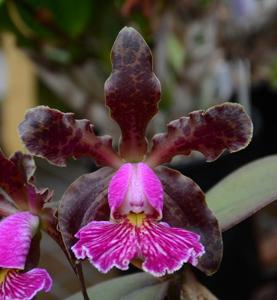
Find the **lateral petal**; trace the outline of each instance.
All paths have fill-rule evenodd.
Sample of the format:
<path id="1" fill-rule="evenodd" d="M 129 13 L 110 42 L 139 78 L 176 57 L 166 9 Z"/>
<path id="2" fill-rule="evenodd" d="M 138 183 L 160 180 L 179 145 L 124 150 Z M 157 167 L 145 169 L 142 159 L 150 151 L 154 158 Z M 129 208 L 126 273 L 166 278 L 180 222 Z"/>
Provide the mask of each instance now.
<path id="1" fill-rule="evenodd" d="M 244 149 L 248 145 L 251 140 L 253 132 L 253 125 L 249 117 L 241 105 L 232 103 L 225 103 L 211 107 L 206 112 L 202 110 L 191 112 L 188 117 L 182 117 L 169 123 L 167 133 L 156 134 L 152 140 L 153 146 L 145 162 L 152 167 L 154 167 L 170 161 L 175 155 L 189 155 L 193 151 L 197 151 L 203 154 L 207 161 L 215 161 L 226 149 L 231 153 Z"/>
<path id="2" fill-rule="evenodd" d="M 76 120 L 73 113 L 64 113 L 58 110 L 50 108 L 46 106 L 38 106 L 27 111 L 25 118 L 18 127 L 20 137 L 28 150 L 34 155 L 47 159 L 51 163 L 58 166 L 65 166 L 68 158 L 92 157 L 97 164 L 110 166 L 119 167 L 122 163 L 116 152 L 112 149 L 112 139 L 108 136 L 99 137 L 95 135 L 93 124 L 87 120 Z"/>

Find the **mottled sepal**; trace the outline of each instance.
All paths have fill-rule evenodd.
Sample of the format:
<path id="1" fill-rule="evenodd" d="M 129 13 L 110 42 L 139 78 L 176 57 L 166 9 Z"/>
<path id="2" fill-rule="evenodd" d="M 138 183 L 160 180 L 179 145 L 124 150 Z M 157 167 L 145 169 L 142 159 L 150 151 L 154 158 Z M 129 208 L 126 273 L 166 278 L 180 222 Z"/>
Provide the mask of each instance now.
<path id="1" fill-rule="evenodd" d="M 135 29 L 128 27 L 124 27 L 120 32 L 113 46 L 111 55 L 112 61 L 112 72 L 105 84 L 105 89 L 106 103 L 110 110 L 112 118 L 117 122 L 121 129 L 122 133 L 120 144 L 120 153 L 122 157 L 128 161 L 141 161 L 147 151 L 147 141 L 145 137 L 145 131 L 148 123 L 153 116 L 157 113 L 158 107 L 157 105 L 160 98 L 160 85 L 159 81 L 153 72 L 152 61 L 152 57 L 150 49 L 140 34 Z"/>
<path id="2" fill-rule="evenodd" d="M 202 111 L 195 111 L 189 114 L 189 116 L 180 118 L 168 124 L 168 133 L 157 134 L 153 138 L 153 147 L 146 161 L 152 167 L 168 162 L 176 155 L 180 154 L 185 155 L 189 155 L 193 150 L 201 152 L 205 157 L 207 161 L 211 161 L 216 160 L 226 149 L 230 152 L 236 152 L 246 147 L 249 143 L 252 137 L 253 127 L 251 120 L 240 104 L 226 103 L 209 108 L 206 112 Z"/>
<path id="3" fill-rule="evenodd" d="M 19 300 L 31 300 L 36 296 L 38 292 L 42 291 L 49 292 L 52 286 L 52 280 L 46 269 L 36 268 L 24 273 L 16 271 L 8 271 L 8 272 L 4 280 L 0 285 L 0 299 L 7 300 L 12 300 L 10 299 Z"/>
<path id="4" fill-rule="evenodd" d="M 13 201 L 19 205 L 24 205 L 28 201 L 28 197 L 25 185 L 26 183 L 26 179 L 28 175 L 24 173 L 23 169 L 21 168 L 22 164 L 17 159 L 15 164 L 15 162 L 5 157 L 5 155 L 0 151 L 0 187 Z M 23 160 L 24 155 L 20 156 Z M 3 197 L 2 199 L 4 199 L 4 195 Z"/>
<path id="5" fill-rule="evenodd" d="M 10 159 L 6 158 L 0 150 L 0 216 L 8 216 L 14 209 L 25 210 L 29 210 L 37 214 L 43 207 L 45 203 L 51 200 L 53 193 L 46 188 L 41 189 L 36 187 L 34 184 L 34 180 L 33 176 L 36 168 L 34 161 L 31 155 L 20 153 L 22 152 L 16 152 Z"/>
<path id="6" fill-rule="evenodd" d="M 29 151 L 33 154 L 44 158 L 53 164 L 60 166 L 66 166 L 66 159 L 71 157 L 76 158 L 84 156 L 93 158 L 99 165 L 107 165 L 116 167 L 120 166 L 121 162 L 117 154 L 113 151 L 111 138 L 107 136 L 97 137 L 94 132 L 93 125 L 87 120 L 75 120 L 73 113 L 63 113 L 57 110 L 44 106 L 40 106 L 29 110 L 26 114 L 25 118 L 19 127 L 19 133 L 22 140 Z"/>
<path id="7" fill-rule="evenodd" d="M 187 177 L 176 171 L 165 167 L 159 167 L 155 169 L 164 187 L 165 197 L 163 215 L 163 220 L 173 226 L 184 228 L 191 231 L 199 234 L 201 238 L 201 242 L 205 249 L 205 254 L 200 258 L 199 263 L 195 266 L 199 269 L 209 275 L 215 272 L 219 267 L 222 257 L 222 253 L 223 249 L 221 233 L 218 223 L 215 217 L 207 206 L 205 200 L 205 195 L 197 184 Z"/>
<path id="8" fill-rule="evenodd" d="M 32 238 L 35 234 L 38 229 L 39 221 L 38 217 L 35 216 L 28 212 L 19 212 L 3 219 L 0 223 L 0 268 L 17 269 L 24 269 L 26 260 L 28 255 L 31 243 Z"/>
<path id="9" fill-rule="evenodd" d="M 63 240 L 69 255 L 72 257 L 71 247 L 77 239 L 74 236 L 81 226 L 85 225 L 92 220 L 97 219 L 97 214 L 101 212 L 102 205 L 107 203 L 106 197 L 108 184 L 114 172 L 114 170 L 108 167 L 104 167 L 93 173 L 81 176 L 81 177 L 71 184 L 62 197 L 58 211 L 58 219 L 59 229 L 62 235 Z M 106 216 L 101 215 L 100 219 L 109 219 L 109 210 Z"/>

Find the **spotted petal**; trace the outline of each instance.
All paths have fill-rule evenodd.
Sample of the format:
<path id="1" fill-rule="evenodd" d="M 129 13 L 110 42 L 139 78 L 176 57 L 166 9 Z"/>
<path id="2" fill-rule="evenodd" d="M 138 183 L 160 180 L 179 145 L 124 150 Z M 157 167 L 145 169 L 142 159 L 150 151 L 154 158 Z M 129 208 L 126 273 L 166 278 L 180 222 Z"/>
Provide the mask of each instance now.
<path id="1" fill-rule="evenodd" d="M 200 241 L 200 237 L 198 234 L 179 228 L 172 228 L 166 223 L 145 222 L 144 224 L 138 232 L 141 252 L 145 260 L 141 267 L 146 271 L 156 276 L 162 276 L 168 273 L 172 273 L 180 269 L 184 263 L 188 262 L 195 266 L 198 262 L 198 258 L 204 254 L 204 248 Z"/>
<path id="2" fill-rule="evenodd" d="M 134 28 L 126 27 L 120 31 L 112 49 L 112 64 L 113 68 L 112 73 L 105 84 L 106 105 L 110 108 L 112 118 L 117 122 L 121 129 L 122 133 L 122 137 L 120 143 L 120 155 L 128 161 L 141 161 L 144 155 L 147 151 L 147 142 L 145 136 L 145 131 L 149 121 L 157 113 L 158 107 L 158 102 L 160 98 L 160 83 L 153 72 L 152 61 L 152 57 L 150 49 L 140 34 Z"/>
<path id="3" fill-rule="evenodd" d="M 236 152 L 246 147 L 249 143 L 252 137 L 253 127 L 251 120 L 240 104 L 226 103 L 209 108 L 206 112 L 198 110 L 190 113 L 188 117 L 183 117 L 168 124 L 168 133 L 157 134 L 153 138 L 153 147 L 146 162 L 152 167 L 171 161 L 174 156 L 179 154 L 188 155 L 193 151 L 199 151 L 204 155 L 207 161 L 212 161 L 216 159 L 226 150 L 230 152 Z"/>
<path id="4" fill-rule="evenodd" d="M 4 192 L 8 194 L 16 203 L 20 205 L 24 205 L 28 200 L 27 192 L 25 186 L 26 181 L 26 177 L 21 168 L 18 168 L 18 160 L 16 165 L 14 161 L 7 158 L 5 156 L 0 149 L 0 188 L 4 190 Z"/>
<path id="5" fill-rule="evenodd" d="M 20 153 L 22 152 L 17 152 L 8 159 L 4 155 L 0 149 L 0 195 L 1 193 L 0 202 L 5 204 L 0 207 L 0 216 L 6 216 L 10 214 L 11 209 L 8 209 L 9 205 L 14 203 L 15 209 L 25 210 L 29 210 L 35 213 L 39 213 L 46 201 L 50 201 L 52 197 L 52 192 L 47 189 L 40 189 L 35 186 L 33 177 L 36 167 L 33 159 L 31 155 Z M 6 201 L 10 197 L 10 203 Z"/>
<path id="6" fill-rule="evenodd" d="M 74 236 L 80 240 L 71 248 L 77 258 L 82 259 L 89 258 L 90 262 L 100 271 L 104 273 L 108 272 L 114 266 L 122 270 L 127 270 L 130 262 L 137 254 L 137 239 L 134 226 L 127 222 L 117 224 L 106 221 L 93 221 L 81 229 L 81 230 Z"/>
<path id="7" fill-rule="evenodd" d="M 114 151 L 113 152 L 111 138 L 106 136 L 101 137 L 97 137 L 94 132 L 93 125 L 87 120 L 75 120 L 73 113 L 63 113 L 58 110 L 43 106 L 40 106 L 29 110 L 26 114 L 25 118 L 19 127 L 19 132 L 22 140 L 29 151 L 33 154 L 44 158 L 56 165 L 61 166 L 65 166 L 67 158 L 74 157 L 76 158 L 84 156 L 94 158 L 96 162 L 102 165 L 108 165 L 117 167 L 122 163 Z"/>
<path id="8" fill-rule="evenodd" d="M 74 236 L 79 229 L 93 220 L 97 219 L 98 212 L 102 202 L 106 203 L 105 199 L 107 187 L 114 170 L 108 167 L 104 167 L 94 172 L 81 176 L 70 185 L 62 197 L 58 211 L 58 223 L 59 229 L 62 235 L 63 241 L 69 255 L 74 257 L 71 251 L 71 247 L 76 241 Z M 107 221 L 109 218 L 109 210 L 106 216 Z"/>
<path id="9" fill-rule="evenodd" d="M 12 215 L 3 219 L 0 223 L 0 267 L 5 268 L 24 269 L 26 260 L 29 250 L 32 238 L 36 231 L 38 227 L 39 221 L 38 217 L 35 216 L 28 212 L 21 212 Z"/>
<path id="10" fill-rule="evenodd" d="M 25 273 L 21 273 L 17 271 L 9 271 L 6 276 L 4 280 L 0 286 L 0 299 L 27 300 L 33 299 L 37 294 L 38 292 L 43 290 L 46 292 L 50 291 L 52 284 L 52 280 L 50 276 L 45 269 L 35 268 Z"/>

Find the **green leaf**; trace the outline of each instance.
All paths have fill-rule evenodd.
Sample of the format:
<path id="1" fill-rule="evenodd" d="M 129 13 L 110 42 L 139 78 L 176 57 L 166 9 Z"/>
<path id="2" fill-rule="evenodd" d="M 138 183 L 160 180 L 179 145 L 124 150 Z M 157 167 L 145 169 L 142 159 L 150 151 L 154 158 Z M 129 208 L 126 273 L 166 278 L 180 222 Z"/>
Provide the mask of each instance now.
<path id="1" fill-rule="evenodd" d="M 83 0 L 78 2 L 74 1 L 63 0 L 59 0 L 54 2 L 53 11 L 56 21 L 61 28 L 71 36 L 75 37 L 82 33 L 85 29 L 90 19 L 93 8 L 93 2 L 90 0 Z"/>
<path id="2" fill-rule="evenodd" d="M 259 159 L 244 166 L 235 171 L 222 180 L 206 193 L 208 206 L 214 213 L 218 219 L 222 231 L 227 230 L 245 219 L 273 201 L 277 199 L 277 155 L 274 155 Z"/>
<path id="3" fill-rule="evenodd" d="M 0 0 L 0 7 L 4 2 L 4 0 Z"/>
<path id="4" fill-rule="evenodd" d="M 146 287 L 135 291 L 121 298 L 121 300 L 143 300 L 147 299 L 152 300 L 160 300 L 164 299 L 165 295 L 167 291 L 168 283 L 164 282 L 162 283 L 161 283 Z"/>
<path id="5" fill-rule="evenodd" d="M 108 300 L 112 299 L 131 300 L 142 300 L 146 299 L 151 300 L 160 300 L 164 298 L 167 288 L 168 282 L 163 282 L 159 279 L 152 276 L 146 273 L 141 272 L 134 274 L 128 275 L 113 279 L 96 285 L 87 289 L 88 295 L 94 300 Z M 66 299 L 67 300 L 81 300 L 83 299 L 80 293 L 77 293 Z"/>

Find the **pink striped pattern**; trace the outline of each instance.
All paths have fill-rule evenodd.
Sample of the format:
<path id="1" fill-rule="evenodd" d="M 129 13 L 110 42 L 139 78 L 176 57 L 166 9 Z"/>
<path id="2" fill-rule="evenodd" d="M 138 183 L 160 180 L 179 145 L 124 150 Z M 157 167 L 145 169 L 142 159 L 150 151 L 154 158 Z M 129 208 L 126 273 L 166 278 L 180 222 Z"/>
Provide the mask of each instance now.
<path id="1" fill-rule="evenodd" d="M 77 259 L 82 259 L 89 258 L 90 262 L 101 272 L 107 273 L 112 267 L 116 267 L 122 270 L 127 270 L 131 259 L 140 258 L 144 261 L 142 265 L 143 270 L 148 272 L 155 276 L 162 276 L 168 273 L 172 273 L 180 269 L 184 263 L 190 263 L 196 265 L 200 256 L 204 254 L 204 248 L 200 241 L 200 235 L 180 228 L 173 228 L 165 223 L 159 223 L 149 220 L 145 220 L 141 226 L 135 226 L 126 219 L 120 223 L 94 221 L 83 227 L 75 236 L 80 240 L 71 248 Z"/>
<path id="2" fill-rule="evenodd" d="M 0 223 L 0 268 L 19 269 L 23 270 L 25 266 L 25 262 L 29 251 L 31 240 L 38 227 L 39 221 L 38 217 L 33 215 L 29 212 L 19 212 L 3 219 Z"/>
<path id="3" fill-rule="evenodd" d="M 38 292 L 43 290 L 46 292 L 50 291 L 52 284 L 52 280 L 46 270 L 38 268 L 36 268 L 25 273 L 21 273 L 17 271 L 13 270 L 8 272 L 4 280 L 0 285 L 0 300 L 29 300 L 33 298 Z"/>

